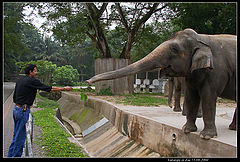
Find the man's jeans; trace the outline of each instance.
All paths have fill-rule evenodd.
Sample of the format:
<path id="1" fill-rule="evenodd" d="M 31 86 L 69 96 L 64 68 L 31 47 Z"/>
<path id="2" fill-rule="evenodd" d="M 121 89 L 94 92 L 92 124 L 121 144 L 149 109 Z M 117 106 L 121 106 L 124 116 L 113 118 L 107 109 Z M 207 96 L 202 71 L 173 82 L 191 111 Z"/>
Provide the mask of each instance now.
<path id="1" fill-rule="evenodd" d="M 20 157 L 22 156 L 23 148 L 24 143 L 26 138 L 26 128 L 25 124 L 27 123 L 29 117 L 30 109 L 28 109 L 25 111 L 22 110 L 22 108 L 20 108 L 15 105 L 14 109 L 13 110 L 14 128 L 14 130 L 13 139 L 9 148 L 8 155 L 8 157 Z"/>

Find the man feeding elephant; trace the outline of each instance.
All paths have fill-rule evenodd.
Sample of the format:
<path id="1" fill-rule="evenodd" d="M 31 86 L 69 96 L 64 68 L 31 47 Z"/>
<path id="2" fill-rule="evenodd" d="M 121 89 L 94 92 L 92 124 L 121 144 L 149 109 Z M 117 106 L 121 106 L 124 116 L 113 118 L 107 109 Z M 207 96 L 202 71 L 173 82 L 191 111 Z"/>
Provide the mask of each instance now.
<path id="1" fill-rule="evenodd" d="M 199 34 L 190 28 L 176 33 L 168 40 L 161 44 L 144 58 L 126 67 L 117 70 L 104 73 L 95 76 L 86 81 L 90 84 L 103 80 L 109 80 L 122 77 L 140 72 L 141 71 L 148 71 L 159 67 L 167 76 L 174 77 L 185 77 L 185 84 L 186 88 L 185 90 L 186 118 L 187 120 L 182 130 L 186 133 L 197 131 L 195 123 L 200 102 L 202 102 L 202 112 L 204 124 L 204 128 L 200 133 L 200 138 L 209 139 L 217 136 L 217 132 L 215 124 L 216 106 L 216 101 L 218 96 L 224 98 L 236 100 L 236 41 L 237 37 L 233 35 L 213 35 Z M 236 125 L 236 120 L 234 119 L 232 124 Z"/>
<path id="2" fill-rule="evenodd" d="M 43 90 L 48 92 L 53 91 L 70 91 L 74 89 L 71 87 L 58 87 L 48 86 L 43 84 L 37 79 L 36 78 L 37 73 L 37 69 L 36 65 L 30 64 L 28 64 L 25 68 L 25 74 L 27 75 L 22 77 L 17 80 L 15 88 L 13 97 L 13 101 L 15 104 L 13 111 L 14 126 L 14 130 L 13 139 L 9 148 L 8 155 L 8 157 L 22 157 L 23 147 L 26 137 L 26 127 L 25 125 L 28 120 L 30 111 L 30 108 L 33 103 L 36 96 L 37 90 L 38 89 Z"/>

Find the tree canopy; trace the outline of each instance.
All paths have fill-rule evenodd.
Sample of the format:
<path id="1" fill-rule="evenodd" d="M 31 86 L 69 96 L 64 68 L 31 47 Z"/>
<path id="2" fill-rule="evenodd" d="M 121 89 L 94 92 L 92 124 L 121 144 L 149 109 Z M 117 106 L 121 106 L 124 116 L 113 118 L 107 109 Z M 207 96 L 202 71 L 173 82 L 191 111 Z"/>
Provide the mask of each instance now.
<path id="1" fill-rule="evenodd" d="M 54 36 L 64 44 L 73 44 L 80 43 L 88 37 L 92 42 L 92 43 L 98 51 L 101 57 L 112 57 L 111 50 L 109 47 L 109 42 L 106 36 L 109 31 L 112 24 L 118 25 L 119 30 L 124 33 L 124 37 L 121 43 L 123 47 L 119 57 L 124 58 L 130 59 L 130 52 L 133 45 L 137 36 L 144 28 L 146 22 L 155 14 L 155 21 L 167 15 L 171 15 L 172 13 L 169 8 L 165 3 L 111 3 L 111 6 L 107 3 L 80 3 L 72 2 L 70 3 L 47 3 L 31 4 L 33 7 L 38 8 L 41 15 L 47 17 L 47 24 L 51 24 L 51 26 Z M 46 8 L 52 9 L 47 11 Z M 164 15 L 162 12 L 165 10 Z"/>
<path id="2" fill-rule="evenodd" d="M 58 66 L 70 65 L 79 71 L 79 79 L 85 80 L 94 75 L 94 58 L 101 57 L 118 57 L 131 59 L 133 62 L 142 58 L 164 41 L 173 33 L 186 28 L 193 28 L 197 33 L 214 34 L 236 34 L 236 3 L 133 3 L 135 2 L 127 3 L 123 2 L 117 3 L 100 3 L 64 2 L 58 3 L 38 2 L 36 3 L 4 3 L 3 17 L 4 25 L 4 80 L 14 73 L 18 72 L 15 62 L 37 60 L 45 60 L 50 61 Z M 50 36 L 43 35 L 36 27 L 26 20 L 23 11 L 26 6 L 31 7 L 43 17 L 48 19 L 42 26 L 43 31 L 52 31 L 54 35 Z"/>
<path id="3" fill-rule="evenodd" d="M 182 29 L 190 27 L 192 28 L 199 33 L 214 34 L 223 34 L 221 33 L 230 34 L 236 34 L 236 14 L 237 16 L 236 7 L 236 3 L 172 3 L 174 4 L 170 4 L 170 9 L 171 8 L 175 11 L 177 16 L 175 20 L 175 23 L 179 25 Z"/>

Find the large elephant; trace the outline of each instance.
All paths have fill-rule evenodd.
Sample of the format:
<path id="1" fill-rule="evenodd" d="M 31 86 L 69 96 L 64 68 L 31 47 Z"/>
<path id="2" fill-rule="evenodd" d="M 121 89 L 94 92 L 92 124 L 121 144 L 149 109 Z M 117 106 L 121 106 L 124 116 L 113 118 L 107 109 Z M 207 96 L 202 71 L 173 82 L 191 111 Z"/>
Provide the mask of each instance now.
<path id="1" fill-rule="evenodd" d="M 87 81 L 90 85 L 94 82 L 102 80 L 108 80 L 122 77 L 134 74 L 141 71 L 148 71 L 159 67 L 166 75 L 173 77 L 185 77 L 185 94 L 186 118 L 187 120 L 182 130 L 186 133 L 197 131 L 197 128 L 195 124 L 198 108 L 201 100 L 202 104 L 202 109 L 204 125 L 204 129 L 200 133 L 200 138 L 209 139 L 217 136 L 217 132 L 215 123 L 216 105 L 216 101 L 218 96 L 229 99 L 236 100 L 236 43 L 237 37 L 233 35 L 222 34 L 220 35 L 213 35 L 199 34 L 191 29 L 185 29 L 174 34 L 166 41 L 161 44 L 150 53 L 142 59 L 132 64 L 120 69 L 100 74 L 93 77 Z"/>

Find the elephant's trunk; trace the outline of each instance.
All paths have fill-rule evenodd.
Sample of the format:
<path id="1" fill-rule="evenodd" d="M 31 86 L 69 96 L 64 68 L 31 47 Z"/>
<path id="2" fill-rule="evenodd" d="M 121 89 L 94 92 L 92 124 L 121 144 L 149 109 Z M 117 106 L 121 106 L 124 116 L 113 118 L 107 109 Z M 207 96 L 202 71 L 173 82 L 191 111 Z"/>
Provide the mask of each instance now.
<path id="1" fill-rule="evenodd" d="M 109 80 L 124 77 L 130 75 L 135 74 L 141 71 L 146 71 L 154 69 L 161 67 L 159 62 L 159 58 L 162 56 L 158 53 L 160 53 L 158 49 L 161 45 L 158 47 L 149 54 L 142 59 L 138 61 L 123 68 L 113 71 L 106 72 L 101 74 L 99 74 L 86 81 L 90 85 L 95 82 L 105 80 Z"/>

